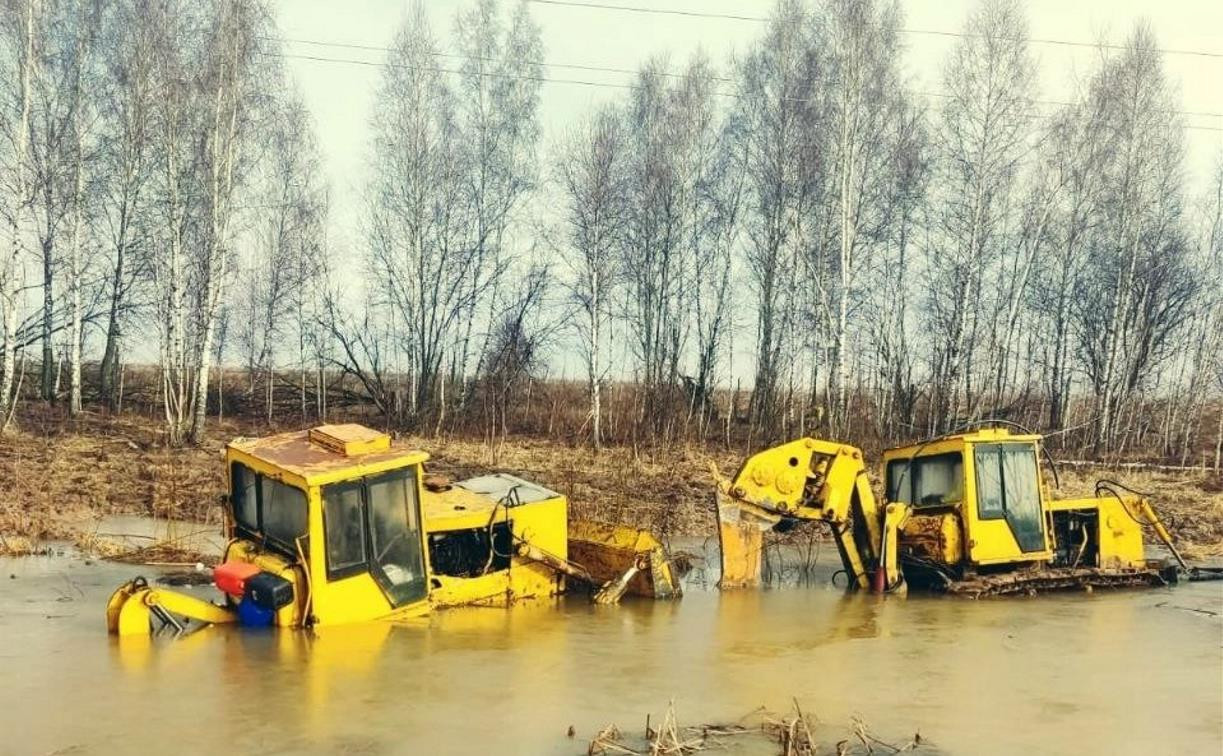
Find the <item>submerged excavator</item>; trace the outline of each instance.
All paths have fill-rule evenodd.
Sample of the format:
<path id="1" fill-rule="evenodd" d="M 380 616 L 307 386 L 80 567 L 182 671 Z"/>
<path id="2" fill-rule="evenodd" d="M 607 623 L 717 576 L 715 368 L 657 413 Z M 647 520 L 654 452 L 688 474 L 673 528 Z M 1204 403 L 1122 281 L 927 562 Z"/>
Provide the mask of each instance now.
<path id="1" fill-rule="evenodd" d="M 662 599 L 680 595 L 679 581 L 661 543 L 645 530 L 587 521 L 569 521 L 567 498 L 542 486 L 508 474 L 491 474 L 453 483 L 425 473 L 426 452 L 395 446 L 389 435 L 352 423 L 229 443 L 226 452 L 229 493 L 225 496 L 228 541 L 221 564 L 213 572 L 214 582 L 225 598 L 219 603 L 134 578 L 114 592 L 106 609 L 108 631 L 121 636 L 145 636 L 165 629 L 177 634 L 203 625 L 228 623 L 298 628 L 420 616 L 435 608 L 469 605 L 493 606 L 558 595 L 570 585 L 588 586 L 596 603 L 614 603 L 627 593 Z"/>
<path id="2" fill-rule="evenodd" d="M 1053 499 L 1040 462 L 1045 452 L 1040 435 L 987 426 L 883 452 L 884 503 L 875 500 L 862 451 L 852 446 L 808 437 L 788 442 L 752 455 L 731 480 L 716 475 L 716 508 L 721 556 L 721 588 L 750 587 L 760 584 L 766 556 L 766 533 L 784 532 L 805 521 L 827 523 L 837 546 L 849 587 L 894 593 L 910 586 L 976 597 L 1070 588 L 1165 585 L 1180 579 L 1197 580 L 1222 578 L 1221 571 L 1187 564 L 1147 498 L 1113 481 L 1098 482 L 1094 498 Z M 1171 561 L 1147 559 L 1144 530 L 1150 530 L 1170 554 Z"/>

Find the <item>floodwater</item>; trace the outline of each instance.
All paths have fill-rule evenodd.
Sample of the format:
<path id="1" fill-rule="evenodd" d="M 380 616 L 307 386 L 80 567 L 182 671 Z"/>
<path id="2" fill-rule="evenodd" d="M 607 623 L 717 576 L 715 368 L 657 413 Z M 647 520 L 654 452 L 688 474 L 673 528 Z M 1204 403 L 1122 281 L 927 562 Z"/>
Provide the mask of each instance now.
<path id="1" fill-rule="evenodd" d="M 114 585 L 151 568 L 91 562 L 69 555 L 0 560 L 0 753 L 149 753 L 484 753 L 579 754 L 608 722 L 638 733 L 650 711 L 656 723 L 672 699 L 680 725 L 731 721 L 762 705 L 783 713 L 794 699 L 819 718 L 817 739 L 833 744 L 847 734 L 850 717 L 858 715 L 885 741 L 904 744 L 918 730 L 936 752 L 953 754 L 1062 753 L 1219 754 L 1223 741 L 1223 583 L 1200 583 L 1168 589 L 1083 593 L 973 601 L 948 598 L 846 595 L 825 585 L 725 594 L 693 587 L 679 602 L 628 601 L 619 607 L 595 607 L 576 596 L 513 608 L 448 610 L 408 624 L 377 623 L 316 633 L 212 627 L 178 640 L 159 639 L 151 645 L 121 643 L 105 634 L 104 603 Z M 776 745 L 741 739 L 733 753 L 776 753 Z"/>

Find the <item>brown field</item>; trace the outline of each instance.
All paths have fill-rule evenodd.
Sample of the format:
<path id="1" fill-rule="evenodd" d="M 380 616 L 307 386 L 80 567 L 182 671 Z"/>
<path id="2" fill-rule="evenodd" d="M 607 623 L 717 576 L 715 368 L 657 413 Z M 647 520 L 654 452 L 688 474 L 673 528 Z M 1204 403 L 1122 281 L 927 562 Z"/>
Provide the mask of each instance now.
<path id="1" fill-rule="evenodd" d="M 207 442 L 200 448 L 171 449 L 162 444 L 159 424 L 146 416 L 85 414 L 72 421 L 53 411 L 24 415 L 20 428 L 0 438 L 0 550 L 21 553 L 44 539 L 87 541 L 99 516 L 109 514 L 142 514 L 156 517 L 221 522 L 219 499 L 224 487 L 223 445 L 235 436 L 267 434 L 268 427 L 242 421 L 212 422 Z M 457 479 L 490 470 L 508 471 L 541 483 L 569 495 L 573 516 L 628 523 L 653 529 L 665 536 L 699 536 L 712 534 L 710 463 L 717 464 L 724 474 L 732 473 L 746 452 L 690 443 L 651 447 L 611 446 L 597 452 L 584 446 L 533 436 L 515 436 L 491 444 L 473 438 L 404 436 L 397 442 L 428 450 L 433 456 L 430 469 Z M 1192 471 L 1126 473 L 1102 468 L 1062 468 L 1061 494 L 1090 495 L 1096 478 L 1110 477 L 1152 494 L 1155 505 L 1184 549 L 1194 556 L 1223 556 L 1223 481 L 1217 473 Z"/>

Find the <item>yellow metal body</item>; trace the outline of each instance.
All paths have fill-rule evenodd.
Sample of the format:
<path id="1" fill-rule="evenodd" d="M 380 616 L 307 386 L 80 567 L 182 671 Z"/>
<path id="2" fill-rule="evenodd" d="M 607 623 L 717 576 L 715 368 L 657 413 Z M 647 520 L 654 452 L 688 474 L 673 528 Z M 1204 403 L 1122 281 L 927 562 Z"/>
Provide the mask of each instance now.
<path id="1" fill-rule="evenodd" d="M 624 526 L 590 521 L 576 521 L 569 524 L 570 557 L 586 569 L 596 583 L 617 585 L 623 583 L 618 592 L 653 598 L 674 598 L 681 594 L 679 578 L 661 542 L 647 530 Z"/>
<path id="2" fill-rule="evenodd" d="M 1047 531 L 1042 518 L 1042 546 L 1036 551 L 1023 551 L 1005 517 L 988 519 L 981 516 L 978 500 L 978 479 L 973 450 L 979 444 L 1020 444 L 1029 446 L 1034 463 L 1037 458 L 1040 435 L 1013 435 L 1002 429 L 983 429 L 972 433 L 952 435 L 929 443 L 896 448 L 885 451 L 883 457 L 885 468 L 892 462 L 950 454 L 961 454 L 963 472 L 960 481 L 960 496 L 947 501 L 961 520 L 966 549 L 965 562 L 972 565 L 1012 564 L 1022 562 L 1046 561 L 1053 557 Z M 1042 474 L 1037 464 L 1038 483 L 1043 511 L 1047 511 L 1049 501 Z"/>
<path id="3" fill-rule="evenodd" d="M 661 545 L 643 530 L 576 524 L 582 549 L 603 548 L 603 558 L 592 573 L 569 559 L 568 502 L 563 495 L 509 475 L 492 475 L 448 485 L 424 486 L 426 452 L 393 447 L 387 435 L 356 425 L 334 425 L 258 439 L 239 439 L 227 445 L 226 460 L 233 501 L 259 501 L 255 525 L 239 516 L 236 502 L 229 523 L 224 562 L 247 562 L 290 583 L 293 600 L 274 612 L 274 624 L 281 627 L 324 626 L 421 616 L 432 608 L 465 605 L 504 605 L 523 599 L 555 596 L 565 590 L 567 576 L 601 587 L 597 599 L 612 602 L 630 588 L 644 595 L 678 595 L 678 585 Z M 374 546 L 365 552 L 368 564 L 329 570 L 329 536 L 348 525 L 364 532 L 367 545 L 372 543 L 372 481 L 383 480 L 392 472 L 397 480 L 411 480 L 415 495 L 405 495 L 407 532 L 413 534 L 427 581 L 427 595 L 398 605 L 375 573 Z M 206 624 L 237 621 L 237 599 L 227 596 L 223 606 L 135 581 L 116 590 L 107 608 L 108 629 L 117 634 L 148 634 L 152 618 L 182 626 L 177 617 Z M 362 491 L 362 514 L 328 523 L 327 492 Z M 300 534 L 290 540 L 273 536 L 267 520 L 283 522 L 288 508 L 305 506 Z"/>
<path id="4" fill-rule="evenodd" d="M 852 586 L 890 589 L 899 585 L 902 567 L 917 574 L 933 573 L 945 584 L 966 577 L 1003 575 L 1025 566 L 1036 568 L 1023 574 L 1050 577 L 1049 584 L 1068 585 L 1068 571 L 1095 571 L 1101 575 L 1124 576 L 1148 570 L 1141 527 L 1149 523 L 1183 564 L 1163 526 L 1145 499 L 1113 496 L 1056 501 L 1050 495 L 1039 461 L 1041 436 L 989 428 L 887 450 L 883 455 L 885 490 L 901 500 L 878 505 L 867 481 L 861 452 L 855 447 L 809 438 L 784 443 L 750 457 L 731 481 L 717 477 L 716 496 L 723 566 L 722 587 L 754 585 L 761 576 L 764 533 L 788 519 L 821 521 L 830 524 Z"/>
<path id="5" fill-rule="evenodd" d="M 308 537 L 301 542 L 296 570 L 287 570 L 288 559 L 249 539 L 233 537 L 227 551 L 227 558 L 248 561 L 290 579 L 294 583 L 297 606 L 280 610 L 275 618 L 277 625 L 295 627 L 306 623 L 322 625 L 342 624 L 387 618 L 419 616 L 429 611 L 427 598 L 396 609 L 369 572 L 361 572 L 338 579 L 328 579 L 322 491 L 324 486 L 358 480 L 405 468 L 415 469 L 416 502 L 423 500 L 422 465 L 428 458 L 427 452 L 392 447 L 386 434 L 377 434 L 362 426 L 326 426 L 309 431 L 288 433 L 252 440 L 231 441 L 226 450 L 227 473 L 232 477 L 235 461 L 255 472 L 302 491 L 306 496 Z M 235 524 L 230 522 L 231 536 L 235 535 Z M 328 443 L 317 443 L 325 433 Z M 414 521 L 422 521 L 419 509 Z M 425 549 L 423 538 L 418 548 Z"/>
<path id="6" fill-rule="evenodd" d="M 884 523 L 868 479 L 862 453 L 855 447 L 806 437 L 768 449 L 749 458 L 731 481 L 717 477 L 716 494 L 723 567 L 720 583 L 723 587 L 746 587 L 759 583 L 762 565 L 763 533 L 785 518 L 824 521 L 830 525 L 851 581 L 864 589 L 871 583 L 871 565 L 879 563 Z"/>
<path id="7" fill-rule="evenodd" d="M 1093 497 L 1052 501 L 1049 505 L 1050 512 L 1098 512 L 1099 557 L 1097 567 L 1116 570 L 1145 568 L 1147 561 L 1139 518 L 1147 516 L 1141 511 L 1149 506 L 1144 500 L 1127 498 Z M 1151 511 L 1148 522 L 1163 527 Z M 1171 543 L 1169 535 L 1165 542 Z"/>
<path id="8" fill-rule="evenodd" d="M 512 537 L 504 553 L 509 564 L 499 569 L 488 568 L 483 574 L 458 576 L 442 574 L 435 568 L 431 568 L 431 602 L 438 607 L 469 605 L 505 605 L 520 599 L 549 597 L 564 592 L 565 576 L 543 562 L 518 553 L 515 544 L 528 543 L 545 554 L 566 562 L 568 555 L 567 530 L 567 499 L 559 494 L 540 500 L 508 506 L 488 497 L 465 489 L 460 484 L 440 492 L 426 492 L 424 499 L 426 529 L 430 542 L 449 534 L 487 531 L 498 524 L 507 527 Z"/>

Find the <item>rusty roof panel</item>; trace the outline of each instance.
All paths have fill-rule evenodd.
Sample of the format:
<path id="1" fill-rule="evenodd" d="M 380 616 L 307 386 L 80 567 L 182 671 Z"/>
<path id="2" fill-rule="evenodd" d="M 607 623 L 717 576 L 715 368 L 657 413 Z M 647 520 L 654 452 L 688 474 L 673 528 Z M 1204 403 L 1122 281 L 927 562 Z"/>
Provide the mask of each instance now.
<path id="1" fill-rule="evenodd" d="M 349 469 L 353 470 L 354 476 L 364 474 L 362 469 L 377 466 L 397 460 L 402 460 L 407 464 L 424 461 L 429 456 L 422 451 L 388 445 L 384 450 L 349 456 L 311 441 L 311 431 L 296 431 L 254 439 L 239 439 L 229 443 L 229 448 L 244 453 L 269 464 L 306 479 L 322 476 L 332 476 L 336 473 Z M 382 435 L 363 426 L 321 426 L 325 428 L 355 428 L 363 431 L 340 431 L 359 440 L 369 438 L 369 434 Z"/>

